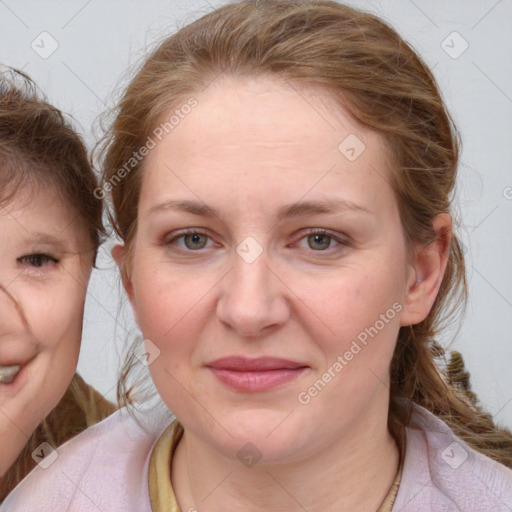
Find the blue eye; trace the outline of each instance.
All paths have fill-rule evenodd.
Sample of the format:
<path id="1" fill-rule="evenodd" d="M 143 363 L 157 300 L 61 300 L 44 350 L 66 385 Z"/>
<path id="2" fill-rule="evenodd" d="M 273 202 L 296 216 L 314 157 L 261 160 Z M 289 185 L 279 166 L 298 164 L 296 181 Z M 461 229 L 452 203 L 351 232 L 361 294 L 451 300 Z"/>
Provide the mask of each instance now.
<path id="1" fill-rule="evenodd" d="M 206 233 L 195 230 L 189 230 L 191 231 L 183 232 L 164 241 L 162 245 L 167 246 L 173 245 L 183 251 L 198 251 L 202 249 L 209 248 L 213 243 L 210 237 Z"/>
<path id="2" fill-rule="evenodd" d="M 332 237 L 321 233 L 316 234 L 308 235 L 307 240 L 309 248 L 316 250 L 322 250 L 329 249 L 332 241 L 333 241 Z"/>
<path id="3" fill-rule="evenodd" d="M 57 259 L 51 256 L 44 254 L 34 253 L 17 258 L 18 263 L 36 268 L 41 268 L 51 263 L 59 263 Z"/>
<path id="4" fill-rule="evenodd" d="M 200 233 L 189 234 L 183 235 L 178 238 L 183 238 L 184 243 L 187 248 L 191 250 L 203 249 L 207 245 L 208 237 Z"/>
<path id="5" fill-rule="evenodd" d="M 344 244 L 333 236 L 328 234 L 323 230 L 311 230 L 309 234 L 299 240 L 299 245 L 303 248 L 312 250 L 318 252 L 326 251 L 329 249 L 335 249 Z M 307 246 L 303 245 L 303 241 L 306 241 Z"/>

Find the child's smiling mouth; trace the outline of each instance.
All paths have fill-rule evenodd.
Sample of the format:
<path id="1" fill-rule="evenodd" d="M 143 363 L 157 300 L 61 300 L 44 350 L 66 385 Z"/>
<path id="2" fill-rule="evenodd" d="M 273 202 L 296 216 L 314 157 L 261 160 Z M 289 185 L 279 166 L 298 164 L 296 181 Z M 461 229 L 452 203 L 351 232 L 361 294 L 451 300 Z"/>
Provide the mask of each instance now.
<path id="1" fill-rule="evenodd" d="M 11 365 L 9 366 L 0 366 L 0 384 L 5 383 L 9 383 L 13 382 L 22 367 L 18 365 Z"/>

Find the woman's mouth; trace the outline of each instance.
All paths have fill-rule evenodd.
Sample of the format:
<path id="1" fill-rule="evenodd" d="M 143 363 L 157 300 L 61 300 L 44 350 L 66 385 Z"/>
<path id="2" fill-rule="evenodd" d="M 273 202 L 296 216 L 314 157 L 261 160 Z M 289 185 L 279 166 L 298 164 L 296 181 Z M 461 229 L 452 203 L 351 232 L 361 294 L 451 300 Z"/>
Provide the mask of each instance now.
<path id="1" fill-rule="evenodd" d="M 224 384 L 238 391 L 253 392 L 267 391 L 290 381 L 302 374 L 309 367 L 294 361 L 276 358 L 264 357 L 253 359 L 243 357 L 233 356 L 216 360 L 206 365 L 219 380 Z"/>
<path id="2" fill-rule="evenodd" d="M 17 365 L 1 366 L 0 364 L 0 384 L 12 383 L 21 369 L 21 366 Z"/>

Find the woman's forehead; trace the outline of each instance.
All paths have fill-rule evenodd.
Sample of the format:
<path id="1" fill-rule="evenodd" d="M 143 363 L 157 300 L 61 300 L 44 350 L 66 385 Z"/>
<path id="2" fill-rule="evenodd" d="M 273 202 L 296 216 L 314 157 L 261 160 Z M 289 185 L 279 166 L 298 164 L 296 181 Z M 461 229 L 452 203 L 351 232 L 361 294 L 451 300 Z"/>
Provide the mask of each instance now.
<path id="1" fill-rule="evenodd" d="M 371 204 L 378 200 L 384 186 L 389 188 L 386 152 L 381 136 L 358 123 L 341 107 L 335 112 L 326 110 L 326 105 L 318 100 L 319 88 L 297 92 L 286 84 L 262 80 L 252 82 L 232 80 L 214 86 L 203 95 L 197 95 L 197 105 L 145 158 L 141 199 L 149 209 L 169 199 L 169 190 L 183 199 L 194 196 L 234 201 L 253 202 L 262 204 L 295 202 L 307 194 L 311 199 L 329 196 L 329 200 L 351 201 L 369 209 Z"/>

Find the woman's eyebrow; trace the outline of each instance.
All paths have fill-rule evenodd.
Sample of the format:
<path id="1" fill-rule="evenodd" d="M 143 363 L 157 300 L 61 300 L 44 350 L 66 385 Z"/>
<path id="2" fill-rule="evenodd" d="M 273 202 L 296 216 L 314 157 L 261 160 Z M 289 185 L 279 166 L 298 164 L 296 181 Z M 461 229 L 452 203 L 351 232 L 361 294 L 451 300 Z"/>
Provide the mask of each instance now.
<path id="1" fill-rule="evenodd" d="M 333 199 L 335 200 L 313 201 L 301 201 L 290 205 L 286 205 L 279 209 L 277 216 L 279 221 L 294 217 L 315 214 L 334 214 L 349 211 L 374 215 L 374 213 L 365 206 L 347 200 L 339 199 Z"/>
<path id="2" fill-rule="evenodd" d="M 348 211 L 373 215 L 375 214 L 365 206 L 346 200 L 335 199 L 337 200 L 299 202 L 283 206 L 278 210 L 277 219 L 281 221 L 289 218 L 321 213 L 330 214 Z M 214 217 L 220 217 L 220 213 L 216 209 L 201 202 L 188 200 L 170 200 L 158 204 L 152 207 L 148 210 L 147 215 L 163 210 L 169 209 L 183 211 L 199 216 Z"/>
<path id="3" fill-rule="evenodd" d="M 218 212 L 214 208 L 210 207 L 204 203 L 190 200 L 170 200 L 158 204 L 152 207 L 148 210 L 146 216 L 164 210 L 174 210 L 185 211 L 194 215 L 211 217 L 218 216 Z"/>

